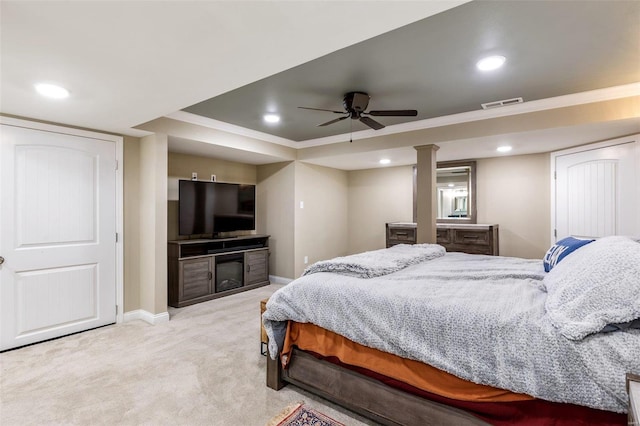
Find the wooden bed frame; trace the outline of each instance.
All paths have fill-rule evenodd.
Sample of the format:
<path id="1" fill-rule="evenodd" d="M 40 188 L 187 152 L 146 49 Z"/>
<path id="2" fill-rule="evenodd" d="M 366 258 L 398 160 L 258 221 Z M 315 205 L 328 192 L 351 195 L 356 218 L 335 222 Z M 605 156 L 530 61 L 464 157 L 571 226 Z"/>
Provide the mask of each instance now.
<path id="1" fill-rule="evenodd" d="M 292 384 L 384 425 L 395 425 L 417 426 L 455 424 L 476 425 L 488 425 L 480 419 L 462 410 L 431 401 L 391 387 L 369 377 L 317 358 L 294 347 L 291 353 L 288 368 L 283 370 L 279 359 L 273 360 L 267 354 L 267 386 L 278 391 L 288 383 Z"/>

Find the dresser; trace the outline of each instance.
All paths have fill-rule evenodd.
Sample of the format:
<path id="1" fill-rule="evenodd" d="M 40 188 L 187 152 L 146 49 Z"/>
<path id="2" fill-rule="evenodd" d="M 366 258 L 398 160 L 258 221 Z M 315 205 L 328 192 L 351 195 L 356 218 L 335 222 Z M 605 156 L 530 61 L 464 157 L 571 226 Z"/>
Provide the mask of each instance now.
<path id="1" fill-rule="evenodd" d="M 463 252 L 473 254 L 499 255 L 499 226 L 496 224 L 460 224 L 444 223 L 436 225 L 437 235 L 437 243 L 445 247 L 448 252 Z M 397 244 L 415 244 L 417 240 L 417 228 L 415 223 L 394 222 L 386 224 L 386 246 L 390 247 Z"/>

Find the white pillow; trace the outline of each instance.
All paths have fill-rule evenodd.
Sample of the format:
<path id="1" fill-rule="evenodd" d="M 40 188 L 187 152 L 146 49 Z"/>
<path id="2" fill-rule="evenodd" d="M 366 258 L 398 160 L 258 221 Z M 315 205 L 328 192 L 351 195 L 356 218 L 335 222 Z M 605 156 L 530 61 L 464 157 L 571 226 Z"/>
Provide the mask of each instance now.
<path id="1" fill-rule="evenodd" d="M 625 323 L 640 318 L 640 244 L 627 237 L 613 236 L 599 239 L 582 247 L 559 263 L 545 276 L 544 283 L 547 289 L 546 310 L 553 325 L 568 339 L 579 340 L 590 334 L 600 332 L 606 325 Z"/>

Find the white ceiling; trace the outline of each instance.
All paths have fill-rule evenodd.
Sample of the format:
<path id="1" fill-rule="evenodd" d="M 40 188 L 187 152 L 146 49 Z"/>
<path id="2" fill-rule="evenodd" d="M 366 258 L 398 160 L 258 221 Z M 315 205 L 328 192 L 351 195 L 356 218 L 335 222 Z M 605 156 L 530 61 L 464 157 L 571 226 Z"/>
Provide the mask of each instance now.
<path id="1" fill-rule="evenodd" d="M 141 136 L 149 133 L 134 127 L 164 116 L 170 116 L 191 105 L 212 98 L 392 30 L 465 3 L 466 1 L 59 1 L 2 1 L 0 7 L 0 113 L 132 136 Z M 514 147 L 512 154 L 542 152 L 632 133 L 640 132 L 640 118 L 560 129 L 504 135 Z M 415 151 L 409 147 L 339 155 L 308 160 L 316 164 L 349 170 L 376 167 L 381 156 L 392 158 L 394 165 L 415 163 Z M 222 158 L 252 164 L 264 164 L 280 160 L 276 157 L 170 136 L 169 147 L 172 151 Z M 496 137 L 450 141 L 440 146 L 439 159 L 495 157 Z M 72 97 L 64 101 L 45 100 L 34 93 L 33 84 L 41 81 L 54 82 L 69 88 Z M 341 134 L 332 138 L 296 143 L 298 148 L 346 141 L 350 135 Z M 387 135 L 408 130 L 400 124 L 383 129 Z M 381 135 L 365 131 L 353 133 L 354 140 Z M 630 95 L 640 96 L 640 84 L 629 86 Z M 265 134 L 263 140 L 273 137 Z"/>
<path id="2" fill-rule="evenodd" d="M 147 134 L 133 127 L 342 48 L 465 2 L 457 0 L 431 2 L 413 1 L 143 1 L 4 1 L 0 1 L 0 112 L 7 114 L 133 136 Z M 71 97 L 63 102 L 43 99 L 33 91 L 33 84 L 42 81 L 58 83 L 71 91 Z"/>

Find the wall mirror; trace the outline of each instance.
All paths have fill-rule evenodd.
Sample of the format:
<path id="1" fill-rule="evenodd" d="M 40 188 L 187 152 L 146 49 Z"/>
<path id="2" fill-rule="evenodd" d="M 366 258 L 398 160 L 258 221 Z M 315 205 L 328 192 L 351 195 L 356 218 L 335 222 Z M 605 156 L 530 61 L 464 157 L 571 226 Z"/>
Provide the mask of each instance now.
<path id="1" fill-rule="evenodd" d="M 437 196 L 437 223 L 476 223 L 476 205 L 475 201 L 476 175 L 476 161 L 451 161 L 449 162 L 438 162 L 436 174 L 437 182 L 436 186 Z M 417 170 L 414 166 L 414 222 L 416 221 L 417 215 L 417 194 L 416 187 Z"/>

